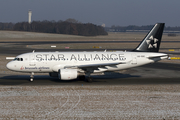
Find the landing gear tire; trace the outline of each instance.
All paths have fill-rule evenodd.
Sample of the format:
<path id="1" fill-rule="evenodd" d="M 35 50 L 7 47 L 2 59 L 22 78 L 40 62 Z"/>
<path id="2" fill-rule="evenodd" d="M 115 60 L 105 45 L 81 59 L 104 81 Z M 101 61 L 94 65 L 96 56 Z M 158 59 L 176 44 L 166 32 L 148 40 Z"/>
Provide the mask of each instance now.
<path id="1" fill-rule="evenodd" d="M 80 77 L 79 75 L 79 80 L 85 80 L 86 79 L 85 75 L 81 75 Z"/>
<path id="2" fill-rule="evenodd" d="M 30 78 L 31 83 L 33 80 L 33 78 Z"/>
<path id="3" fill-rule="evenodd" d="M 89 77 L 87 78 L 87 82 L 91 82 L 89 83 L 93 82 L 93 78 Z"/>

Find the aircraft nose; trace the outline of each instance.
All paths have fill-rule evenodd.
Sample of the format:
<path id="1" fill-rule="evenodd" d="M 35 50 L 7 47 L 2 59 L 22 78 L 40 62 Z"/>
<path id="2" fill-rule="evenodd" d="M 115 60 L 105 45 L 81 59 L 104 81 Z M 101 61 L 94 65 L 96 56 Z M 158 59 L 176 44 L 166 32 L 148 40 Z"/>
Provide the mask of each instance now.
<path id="1" fill-rule="evenodd" d="M 12 62 L 10 62 L 5 66 L 10 70 L 14 69 L 13 68 L 13 66 Z"/>

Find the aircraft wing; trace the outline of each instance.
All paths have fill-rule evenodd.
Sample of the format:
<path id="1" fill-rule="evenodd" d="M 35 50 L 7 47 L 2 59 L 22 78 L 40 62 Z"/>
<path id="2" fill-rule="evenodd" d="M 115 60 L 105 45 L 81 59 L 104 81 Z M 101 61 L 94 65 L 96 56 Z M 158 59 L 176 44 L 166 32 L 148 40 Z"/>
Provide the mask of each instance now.
<path id="1" fill-rule="evenodd" d="M 70 66 L 66 66 L 63 68 L 95 68 L 100 67 L 111 66 L 121 64 L 126 64 L 126 62 L 117 62 L 115 63 L 105 63 L 91 64 L 82 65 Z"/>
<path id="2" fill-rule="evenodd" d="M 109 70 L 105 67 L 107 66 L 116 67 L 116 65 L 122 64 L 126 64 L 126 62 L 116 62 L 114 63 L 105 63 L 91 64 L 82 65 L 72 66 L 65 66 L 64 68 L 81 69 L 80 70 L 80 71 L 83 70 L 82 73 L 84 71 L 85 72 L 89 72 L 93 73 L 93 71 L 101 71 L 101 72 Z"/>

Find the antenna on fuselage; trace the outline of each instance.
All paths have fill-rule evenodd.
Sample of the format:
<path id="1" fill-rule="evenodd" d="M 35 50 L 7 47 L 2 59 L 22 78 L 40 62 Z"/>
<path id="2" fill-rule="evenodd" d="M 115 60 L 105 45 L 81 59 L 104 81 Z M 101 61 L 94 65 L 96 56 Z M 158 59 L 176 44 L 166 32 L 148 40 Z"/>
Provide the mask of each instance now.
<path id="1" fill-rule="evenodd" d="M 32 53 L 36 52 L 35 51 L 34 49 Z"/>

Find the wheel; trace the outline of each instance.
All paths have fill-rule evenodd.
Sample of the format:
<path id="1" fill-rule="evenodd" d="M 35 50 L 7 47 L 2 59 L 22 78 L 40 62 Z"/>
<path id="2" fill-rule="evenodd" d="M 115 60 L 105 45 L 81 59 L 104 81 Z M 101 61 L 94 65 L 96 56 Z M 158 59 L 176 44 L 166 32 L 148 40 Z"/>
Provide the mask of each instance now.
<path id="1" fill-rule="evenodd" d="M 81 75 L 80 77 L 79 75 L 79 80 L 85 80 L 85 75 Z"/>
<path id="2" fill-rule="evenodd" d="M 31 78 L 30 80 L 32 83 L 33 79 L 33 78 Z"/>
<path id="3" fill-rule="evenodd" d="M 93 82 L 93 79 L 90 77 L 88 77 L 87 80 L 87 82 Z"/>

